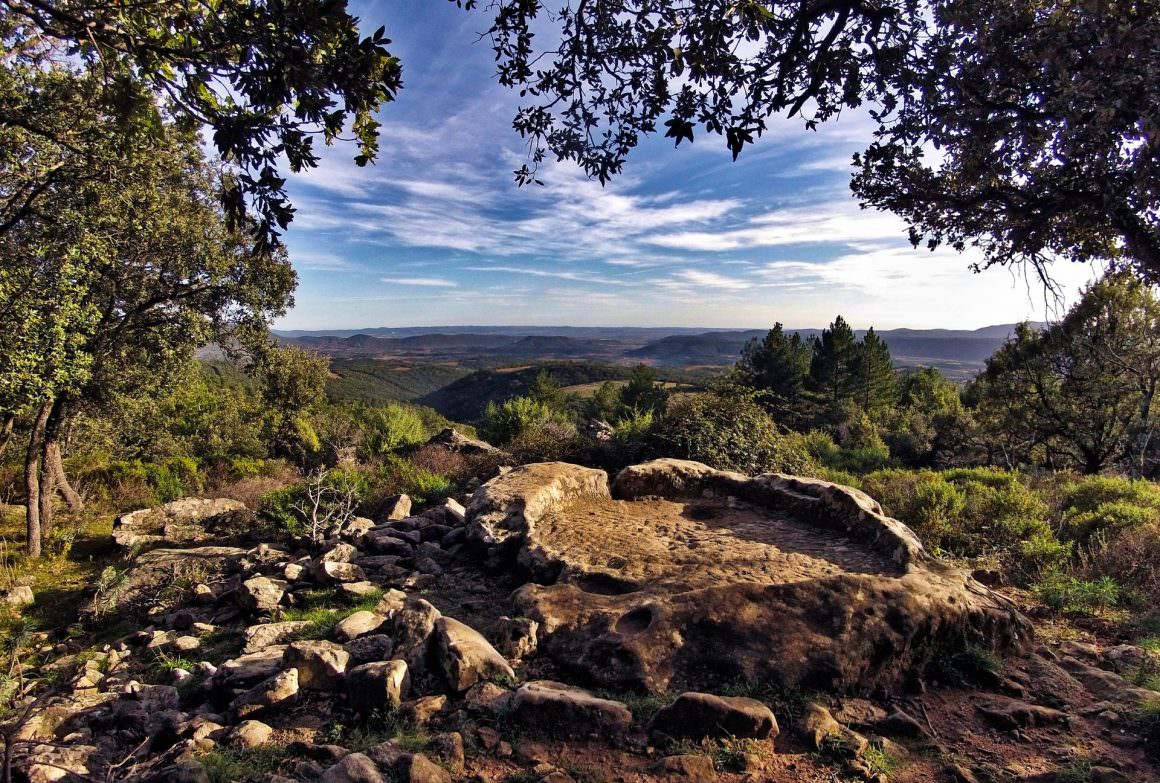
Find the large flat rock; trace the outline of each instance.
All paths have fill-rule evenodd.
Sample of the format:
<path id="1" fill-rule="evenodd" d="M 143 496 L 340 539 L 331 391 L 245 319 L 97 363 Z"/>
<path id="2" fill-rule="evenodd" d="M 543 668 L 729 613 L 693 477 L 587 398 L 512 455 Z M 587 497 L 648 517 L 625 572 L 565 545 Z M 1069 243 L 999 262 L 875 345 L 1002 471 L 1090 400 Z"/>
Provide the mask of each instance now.
<path id="1" fill-rule="evenodd" d="M 1029 639 L 1030 625 L 1009 602 L 959 571 L 929 557 L 909 527 L 884 515 L 879 505 L 862 492 L 826 482 L 772 474 L 752 478 L 680 460 L 660 460 L 622 470 L 610 492 L 604 472 L 560 462 L 520 466 L 480 488 L 467 511 L 470 536 L 497 557 L 510 558 L 526 571 L 530 581 L 512 596 L 518 612 L 540 622 L 546 650 L 562 664 L 601 685 L 659 690 L 737 680 L 772 680 L 786 686 L 850 690 L 889 689 L 904 681 L 931 657 L 972 643 L 997 650 Z"/>

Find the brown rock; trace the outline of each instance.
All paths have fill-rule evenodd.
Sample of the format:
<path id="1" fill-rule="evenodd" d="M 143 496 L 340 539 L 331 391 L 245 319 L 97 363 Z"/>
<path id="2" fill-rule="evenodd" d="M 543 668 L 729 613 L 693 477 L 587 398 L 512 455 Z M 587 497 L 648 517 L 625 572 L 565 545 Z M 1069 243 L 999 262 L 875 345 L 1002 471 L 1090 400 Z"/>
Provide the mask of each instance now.
<path id="1" fill-rule="evenodd" d="M 402 659 L 369 663 L 357 666 L 346 672 L 346 684 L 349 703 L 356 709 L 368 714 L 374 710 L 391 711 L 400 706 L 409 684 L 407 665 Z"/>
<path id="2" fill-rule="evenodd" d="M 349 654 L 340 646 L 331 642 L 319 640 L 303 640 L 294 642 L 287 646 L 283 661 L 287 667 L 297 670 L 299 684 L 302 688 L 312 690 L 333 690 L 341 684 L 350 658 Z"/>
<path id="3" fill-rule="evenodd" d="M 732 738 L 766 739 L 771 736 L 777 736 L 779 729 L 772 711 L 764 704 L 753 699 L 737 697 L 722 697 L 705 693 L 688 692 L 681 695 L 671 704 L 659 710 L 650 723 L 649 730 L 652 735 L 675 739 Z"/>
<path id="4" fill-rule="evenodd" d="M 599 698 L 583 690 L 552 681 L 533 681 L 525 684 L 516 690 L 511 701 L 509 716 L 512 720 L 530 729 L 560 736 L 586 736 L 592 734 L 618 737 L 627 731 L 632 722 L 632 714 L 623 703 Z"/>
<path id="5" fill-rule="evenodd" d="M 690 783 L 713 783 L 717 778 L 712 759 L 705 755 L 684 754 L 665 757 L 661 759 L 654 765 L 653 770 L 662 780 L 677 781 L 686 781 Z"/>
<path id="6" fill-rule="evenodd" d="M 321 778 L 321 783 L 386 783 L 386 779 L 374 762 L 368 756 L 361 753 L 351 753 L 343 758 L 324 772 Z"/>
<path id="7" fill-rule="evenodd" d="M 456 692 L 463 692 L 478 682 L 503 678 L 514 680 L 516 675 L 506 661 L 481 634 L 468 626 L 450 617 L 441 617 L 434 623 L 434 650 L 440 671 L 449 688 Z"/>

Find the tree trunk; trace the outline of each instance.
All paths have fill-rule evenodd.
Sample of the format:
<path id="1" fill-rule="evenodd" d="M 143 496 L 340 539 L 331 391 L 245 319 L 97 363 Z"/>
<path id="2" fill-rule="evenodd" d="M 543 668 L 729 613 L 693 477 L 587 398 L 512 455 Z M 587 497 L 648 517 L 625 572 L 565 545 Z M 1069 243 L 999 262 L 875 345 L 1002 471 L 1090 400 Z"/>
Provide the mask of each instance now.
<path id="1" fill-rule="evenodd" d="M 69 482 L 63 465 L 60 444 L 60 439 L 64 418 L 64 402 L 58 399 L 54 404 L 51 414 L 46 423 L 44 441 L 44 457 L 50 481 L 62 495 L 73 513 L 79 514 L 84 508 L 83 500 Z"/>
<path id="2" fill-rule="evenodd" d="M 55 492 L 55 483 L 52 470 L 47 458 L 47 454 L 42 443 L 42 453 L 39 468 L 39 520 L 42 537 L 50 533 L 53 525 Z"/>
<path id="3" fill-rule="evenodd" d="M 8 446 L 12 438 L 15 420 L 15 414 L 9 413 L 4 416 L 2 425 L 0 425 L 0 457 L 2 457 Z"/>
<path id="4" fill-rule="evenodd" d="M 64 498 L 71 512 L 75 514 L 81 513 L 84 509 L 84 501 L 78 492 L 73 488 L 68 480 L 63 464 L 60 446 L 58 441 L 46 442 L 45 451 L 46 458 L 56 488 Z"/>
<path id="5" fill-rule="evenodd" d="M 31 430 L 25 462 L 26 520 L 27 539 L 26 548 L 29 556 L 35 558 L 40 557 L 42 546 L 42 528 L 40 512 L 40 465 L 44 428 L 51 410 L 51 403 L 45 402 L 41 407 Z"/>

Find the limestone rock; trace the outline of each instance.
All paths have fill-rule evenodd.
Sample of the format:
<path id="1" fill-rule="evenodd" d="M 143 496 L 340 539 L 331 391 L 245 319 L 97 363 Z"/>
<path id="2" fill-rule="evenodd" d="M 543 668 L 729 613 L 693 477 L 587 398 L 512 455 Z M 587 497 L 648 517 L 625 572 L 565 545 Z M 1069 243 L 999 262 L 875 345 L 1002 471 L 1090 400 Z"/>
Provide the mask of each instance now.
<path id="1" fill-rule="evenodd" d="M 183 498 L 155 508 L 139 510 L 122 515 L 114 520 L 113 539 L 117 545 L 125 548 L 160 543 L 193 543 L 208 540 L 213 537 L 206 524 L 215 518 L 232 513 L 245 511 L 245 505 L 239 501 L 228 499 Z"/>
<path id="2" fill-rule="evenodd" d="M 772 474 L 752 478 L 681 460 L 659 460 L 622 470 L 611 494 L 604 472 L 559 462 L 519 466 L 482 486 L 474 495 L 467 515 L 468 539 L 500 565 L 518 562 L 533 578 L 511 597 L 517 612 L 537 622 L 541 650 L 600 685 L 620 689 L 667 690 L 679 664 L 682 673 L 719 671 L 724 666 L 746 680 L 771 680 L 846 691 L 889 690 L 905 681 L 934 650 L 946 650 L 968 637 L 997 650 L 1029 642 L 1032 628 L 1010 601 L 982 586 L 963 571 L 930 558 L 907 526 L 882 514 L 881 506 L 860 491 L 822 481 Z"/>
<path id="3" fill-rule="evenodd" d="M 413 669 L 421 664 L 426 655 L 429 640 L 434 632 L 436 623 L 442 616 L 436 608 L 424 599 L 412 596 L 407 598 L 402 608 L 395 613 L 392 619 L 392 637 L 395 643 L 395 654 L 406 661 Z"/>
<path id="4" fill-rule="evenodd" d="M 389 712 L 399 707 L 408 688 L 409 683 L 407 665 L 403 660 L 392 660 L 368 663 L 353 667 L 346 672 L 346 685 L 349 703 L 356 709 L 368 714 L 375 710 Z"/>
<path id="5" fill-rule="evenodd" d="M 343 645 L 345 650 L 350 654 L 350 666 L 356 666 L 367 663 L 391 659 L 394 645 L 390 637 L 384 634 L 372 634 L 350 641 Z"/>
<path id="6" fill-rule="evenodd" d="M 243 717 L 258 714 L 270 708 L 288 705 L 297 700 L 300 686 L 298 670 L 292 668 L 278 673 L 259 683 L 241 694 L 233 701 L 231 708 L 238 716 Z"/>
<path id="7" fill-rule="evenodd" d="M 352 563 L 357 560 L 360 554 L 358 549 L 349 543 L 338 543 L 322 554 L 319 558 L 319 563 L 331 562 Z"/>
<path id="8" fill-rule="evenodd" d="M 516 675 L 507 662 L 482 635 L 468 626 L 450 617 L 441 617 L 434 623 L 435 655 L 445 682 L 453 691 L 464 692 L 477 682 L 503 677 L 513 681 Z"/>
<path id="9" fill-rule="evenodd" d="M 607 736 L 618 736 L 627 731 L 632 722 L 632 714 L 623 703 L 599 698 L 586 691 L 556 682 L 542 680 L 529 682 L 518 688 L 512 698 L 509 715 L 512 720 L 529 728 L 563 736 L 586 736 L 590 734 L 601 734 Z"/>
<path id="10" fill-rule="evenodd" d="M 231 734 L 231 741 L 242 749 L 251 749 L 266 744 L 271 738 L 274 730 L 268 725 L 259 721 L 250 719 L 242 722 L 235 727 Z"/>
<path id="11" fill-rule="evenodd" d="M 772 712 L 765 704 L 753 699 L 738 697 L 723 697 L 706 693 L 688 692 L 681 695 L 671 704 L 659 710 L 650 723 L 649 730 L 653 735 L 677 739 L 729 738 L 754 739 L 765 739 L 778 734 L 778 725 Z"/>
<path id="12" fill-rule="evenodd" d="M 350 562 L 330 561 L 323 561 L 318 564 L 316 571 L 316 577 L 322 584 L 330 584 L 365 581 L 367 576 L 360 566 Z"/>
<path id="13" fill-rule="evenodd" d="M 415 725 L 420 726 L 427 724 L 437 715 L 445 710 L 449 701 L 446 695 L 439 694 L 419 698 L 403 703 L 399 710 L 401 716 Z"/>
<path id="14" fill-rule="evenodd" d="M 664 757 L 653 766 L 653 772 L 661 779 L 675 782 L 680 781 L 690 783 L 711 783 L 717 779 L 712 759 L 706 755 L 686 754 Z"/>
<path id="15" fill-rule="evenodd" d="M 238 594 L 238 598 L 241 606 L 251 612 L 268 614 L 277 609 L 285 594 L 285 583 L 262 576 L 256 576 L 244 581 Z"/>
<path id="16" fill-rule="evenodd" d="M 284 645 L 273 645 L 256 652 L 243 655 L 226 661 L 219 666 L 213 676 L 213 685 L 221 690 L 243 688 L 270 677 L 281 670 L 285 649 Z"/>
<path id="17" fill-rule="evenodd" d="M 300 688 L 311 690 L 332 690 L 341 684 L 351 656 L 342 647 L 332 642 L 321 640 L 304 640 L 290 643 L 286 649 L 283 660 L 287 668 L 297 669 Z"/>
<path id="18" fill-rule="evenodd" d="M 308 621 L 284 621 L 280 622 L 259 624 L 246 627 L 243 632 L 244 644 L 242 651 L 244 655 L 261 651 L 271 646 L 287 643 L 312 624 Z"/>
<path id="19" fill-rule="evenodd" d="M 321 777 L 321 783 L 386 783 L 386 779 L 374 762 L 367 756 L 361 753 L 351 753 L 343 758 L 336 764 L 325 771 Z"/>
<path id="20" fill-rule="evenodd" d="M 335 638 L 341 642 L 348 642 L 365 635 L 372 634 L 384 624 L 384 618 L 370 611 L 363 610 L 354 613 L 340 621 L 335 628 Z"/>
<path id="21" fill-rule="evenodd" d="M 3 596 L 3 603 L 15 607 L 23 607 L 31 605 L 35 603 L 35 596 L 31 587 L 27 585 L 16 585 L 7 590 Z"/>
<path id="22" fill-rule="evenodd" d="M 427 445 L 436 445 L 441 446 L 451 451 L 463 454 L 497 454 L 502 453 L 500 449 L 484 441 L 470 438 L 451 428 L 446 428 L 427 441 Z"/>
<path id="23" fill-rule="evenodd" d="M 508 658 L 514 660 L 519 660 L 533 654 L 537 648 L 539 623 L 529 618 L 511 618 L 505 616 L 500 618 L 495 628 L 499 639 L 499 651 Z"/>
<path id="24" fill-rule="evenodd" d="M 976 708 L 986 720 L 999 728 L 1010 730 L 1028 727 L 1064 723 L 1068 722 L 1068 716 L 1061 711 L 1039 705 L 1034 705 L 1020 700 L 999 695 L 991 695 L 975 704 Z"/>
<path id="25" fill-rule="evenodd" d="M 385 520 L 400 520 L 409 516 L 411 512 L 412 504 L 411 498 L 405 494 L 399 494 L 387 498 L 383 505 L 383 512 Z"/>

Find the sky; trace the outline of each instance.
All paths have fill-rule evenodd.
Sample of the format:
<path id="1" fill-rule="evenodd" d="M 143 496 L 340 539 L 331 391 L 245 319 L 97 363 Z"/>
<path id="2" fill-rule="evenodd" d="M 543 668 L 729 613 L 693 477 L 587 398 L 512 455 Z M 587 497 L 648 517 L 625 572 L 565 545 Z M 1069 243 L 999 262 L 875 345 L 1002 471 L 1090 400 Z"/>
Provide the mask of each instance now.
<path id="1" fill-rule="evenodd" d="M 403 90 L 382 111 L 381 155 L 374 166 L 355 167 L 351 143 L 323 148 L 320 168 L 292 177 L 288 188 L 297 213 L 284 238 L 300 278 L 295 307 L 274 325 L 283 329 L 352 329 L 377 326 L 508 325 L 671 326 L 765 328 L 779 321 L 790 327 L 822 327 L 840 313 L 857 328 L 964 328 L 1058 317 L 1065 306 L 1010 269 L 968 270 L 975 256 L 910 248 L 902 221 L 887 213 L 860 209 L 849 190 L 851 155 L 868 144 L 872 127 L 865 115 L 849 114 L 812 132 L 795 120 L 772 120 L 771 129 L 733 163 L 722 138 L 706 136 L 674 149 L 670 139 L 649 138 L 630 156 L 622 174 L 603 187 L 570 164 L 547 164 L 539 170 L 544 186 L 516 187 L 512 172 L 525 160 L 525 146 L 510 125 L 520 98 L 496 83 L 491 49 L 479 36 L 488 19 L 443 0 L 381 0 L 351 5 L 367 32 L 382 24 L 403 64 Z M 1054 275 L 1070 298 L 1094 273 L 1087 266 L 1059 265 Z"/>

